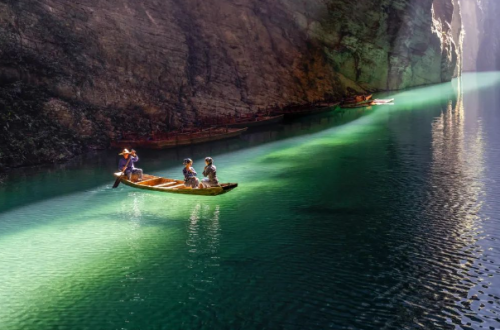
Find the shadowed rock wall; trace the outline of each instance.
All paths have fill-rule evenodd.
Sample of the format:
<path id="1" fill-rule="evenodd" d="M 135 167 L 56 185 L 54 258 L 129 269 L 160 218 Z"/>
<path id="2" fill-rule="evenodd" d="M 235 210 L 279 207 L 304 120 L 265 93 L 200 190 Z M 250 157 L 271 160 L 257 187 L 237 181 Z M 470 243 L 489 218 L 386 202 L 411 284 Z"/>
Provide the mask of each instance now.
<path id="1" fill-rule="evenodd" d="M 459 7 L 456 0 L 381 0 L 377 1 L 317 0 L 142 0 L 90 0 L 83 3 L 59 0 L 0 0 L 0 118 L 5 134 L 0 136 L 0 167 L 25 165 L 61 160 L 90 148 L 103 148 L 122 131 L 145 133 L 155 130 L 166 130 L 195 123 L 200 115 L 249 112 L 275 104 L 303 103 L 327 99 L 338 99 L 349 89 L 358 91 L 397 89 L 446 81 L 460 72 L 460 44 L 461 28 Z"/>

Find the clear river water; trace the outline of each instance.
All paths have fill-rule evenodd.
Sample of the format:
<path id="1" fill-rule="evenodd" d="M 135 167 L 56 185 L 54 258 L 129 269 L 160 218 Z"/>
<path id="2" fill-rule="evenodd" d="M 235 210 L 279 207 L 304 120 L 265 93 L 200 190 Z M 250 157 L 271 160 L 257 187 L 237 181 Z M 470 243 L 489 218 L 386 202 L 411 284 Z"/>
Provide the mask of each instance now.
<path id="1" fill-rule="evenodd" d="M 395 105 L 340 111 L 305 118 L 245 135 L 238 139 L 173 150 L 152 151 L 138 150 L 141 166 L 146 173 L 181 178 L 182 158 L 193 157 L 195 167 L 201 174 L 204 156 L 213 156 L 222 182 L 239 182 L 239 188 L 217 197 L 183 196 L 136 190 L 123 185 L 111 190 L 117 160 L 116 151 L 90 154 L 61 165 L 12 170 L 0 181 L 0 330 L 93 329 L 370 329 L 500 329 L 500 73 L 467 74 L 451 83 L 386 94 L 395 98 Z"/>

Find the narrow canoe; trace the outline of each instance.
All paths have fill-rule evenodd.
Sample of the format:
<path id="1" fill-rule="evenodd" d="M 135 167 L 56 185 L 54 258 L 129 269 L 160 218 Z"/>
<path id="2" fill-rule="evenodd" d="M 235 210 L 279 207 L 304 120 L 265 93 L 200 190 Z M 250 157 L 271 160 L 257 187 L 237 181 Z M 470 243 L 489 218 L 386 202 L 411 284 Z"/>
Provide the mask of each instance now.
<path id="1" fill-rule="evenodd" d="M 353 104 L 362 102 L 367 101 L 371 99 L 373 95 L 372 94 L 370 95 L 358 95 L 353 97 L 345 98 L 342 104 Z"/>
<path id="2" fill-rule="evenodd" d="M 186 187 L 183 180 L 178 180 L 149 175 L 145 174 L 143 177 L 143 181 L 137 182 L 136 177 L 132 177 L 132 181 L 129 181 L 126 176 L 121 176 L 121 172 L 113 173 L 116 178 L 120 177 L 120 182 L 133 188 L 170 193 L 196 195 L 213 196 L 223 194 L 237 187 L 238 183 L 223 183 L 218 187 L 214 187 L 199 189 L 194 189 Z"/>
<path id="3" fill-rule="evenodd" d="M 364 102 L 352 104 L 345 104 L 340 107 L 342 108 L 359 108 L 372 106 L 375 103 L 372 101 L 366 101 L 368 102 Z"/>
<path id="4" fill-rule="evenodd" d="M 394 98 L 390 99 L 377 99 L 373 100 L 373 104 L 375 105 L 379 105 L 386 104 L 394 102 Z"/>
<path id="5" fill-rule="evenodd" d="M 178 134 L 167 139 L 135 140 L 124 140 L 116 141 L 111 144 L 112 147 L 122 148 L 139 147 L 153 149 L 157 149 L 172 148 L 180 146 L 191 145 L 214 141 L 236 137 L 245 132 L 248 128 L 220 128 L 205 130 L 204 131 L 190 134 Z"/>
<path id="6" fill-rule="evenodd" d="M 232 128 L 240 128 L 249 127 L 247 128 L 254 127 L 263 126 L 271 124 L 279 123 L 279 122 L 283 121 L 284 116 L 282 113 L 282 115 L 257 117 L 256 119 L 244 119 L 241 121 L 233 123 L 227 125 L 227 127 Z"/>
<path id="7" fill-rule="evenodd" d="M 288 109 L 281 112 L 287 119 L 295 118 L 304 116 L 309 115 L 324 113 L 334 110 L 340 103 L 338 101 L 337 103 L 333 103 L 326 106 L 307 106 Z"/>

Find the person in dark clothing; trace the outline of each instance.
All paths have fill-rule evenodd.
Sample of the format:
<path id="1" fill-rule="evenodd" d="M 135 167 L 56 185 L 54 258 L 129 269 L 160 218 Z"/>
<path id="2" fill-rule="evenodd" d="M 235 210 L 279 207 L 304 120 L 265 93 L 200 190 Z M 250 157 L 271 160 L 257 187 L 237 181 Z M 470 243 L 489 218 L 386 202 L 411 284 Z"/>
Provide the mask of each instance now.
<path id="1" fill-rule="evenodd" d="M 183 165 L 185 165 L 184 169 L 183 167 L 183 172 L 185 180 L 184 183 L 186 187 L 189 187 L 194 189 L 199 188 L 200 184 L 199 183 L 199 179 L 197 178 L 197 174 L 193 167 L 192 168 L 193 161 L 189 158 L 185 159 L 184 158 Z"/>
<path id="2" fill-rule="evenodd" d="M 127 151 L 129 150 L 125 149 L 119 155 L 123 156 L 119 161 L 118 167 L 119 171 L 124 172 L 130 182 L 133 174 L 137 174 L 139 176 L 138 181 L 143 181 L 143 171 L 139 168 L 135 168 L 134 163 L 138 162 L 139 158 L 137 155 L 135 150 Z"/>
<path id="3" fill-rule="evenodd" d="M 213 159 L 210 157 L 206 157 L 205 160 L 206 165 L 204 169 L 203 174 L 206 178 L 202 179 L 202 184 L 204 188 L 215 187 L 219 186 L 218 177 L 217 179 L 216 172 L 216 168 L 214 164 L 213 166 Z"/>

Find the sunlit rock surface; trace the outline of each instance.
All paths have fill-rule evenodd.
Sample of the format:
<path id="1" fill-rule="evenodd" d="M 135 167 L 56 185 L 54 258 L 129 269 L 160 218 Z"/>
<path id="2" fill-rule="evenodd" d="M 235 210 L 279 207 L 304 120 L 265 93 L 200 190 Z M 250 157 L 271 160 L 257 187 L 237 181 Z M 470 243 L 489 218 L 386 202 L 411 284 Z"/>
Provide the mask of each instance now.
<path id="1" fill-rule="evenodd" d="M 496 71 L 500 70 L 500 24 L 499 20 L 500 10 L 500 2 L 496 0 L 486 0 L 478 2 L 479 6 L 477 12 L 477 17 L 479 20 L 479 39 L 477 56 L 476 67 L 477 71 Z"/>
<path id="2" fill-rule="evenodd" d="M 89 147 L 102 148 L 121 132 L 128 131 L 146 134 L 153 130 L 164 130 L 194 123 L 200 115 L 249 112 L 276 104 L 304 103 L 319 100 L 340 98 L 347 90 L 392 90 L 447 81 L 461 71 L 461 31 L 460 9 L 456 0 L 382 0 L 378 1 L 316 0 L 220 0 L 146 1 L 126 0 L 77 2 L 57 0 L 5 0 L 0 3 L 0 93 L 1 119 L 9 133 L 0 136 L 0 166 L 16 166 L 64 159 Z"/>
<path id="3" fill-rule="evenodd" d="M 496 71 L 500 70 L 500 24 L 498 18 L 500 15 L 500 2 L 497 0 L 460 0 L 463 8 L 462 12 L 463 14 L 464 27 L 466 31 L 466 35 L 464 41 L 464 71 Z"/>
<path id="4" fill-rule="evenodd" d="M 463 45 L 464 48 L 463 55 L 464 60 L 463 71 L 472 72 L 477 71 L 477 65 L 481 35 L 484 33 L 482 23 L 482 10 L 479 5 L 478 0 L 461 0 L 462 15 L 465 34 Z"/>
<path id="5" fill-rule="evenodd" d="M 484 23 L 483 27 L 484 35 L 480 40 L 478 55 L 477 67 L 478 71 L 496 71 L 500 70 L 500 24 L 499 20 L 500 10 L 500 2 L 497 0 L 488 0 L 483 3 L 484 17 Z"/>

